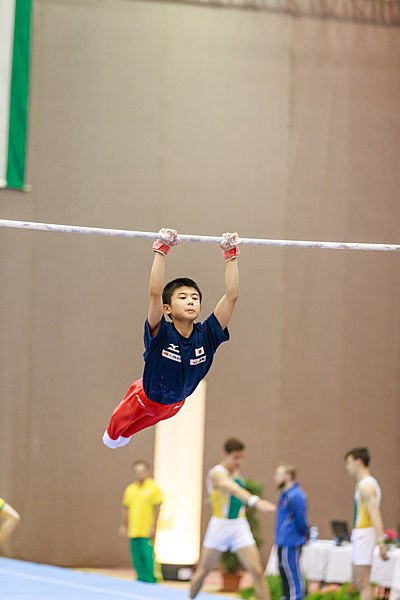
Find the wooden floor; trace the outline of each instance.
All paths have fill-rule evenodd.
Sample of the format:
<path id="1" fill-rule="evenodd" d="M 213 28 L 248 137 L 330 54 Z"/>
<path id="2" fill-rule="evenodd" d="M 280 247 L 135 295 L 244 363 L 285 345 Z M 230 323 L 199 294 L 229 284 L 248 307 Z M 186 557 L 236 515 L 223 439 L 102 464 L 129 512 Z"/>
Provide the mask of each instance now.
<path id="1" fill-rule="evenodd" d="M 222 588 L 222 582 L 221 573 L 218 571 L 213 571 L 207 578 L 203 587 L 202 591 L 211 594 L 219 594 L 223 598 L 238 598 L 238 594 L 223 593 L 220 591 Z M 134 574 L 132 570 L 127 568 L 125 569 L 119 569 L 115 568 L 111 569 L 104 568 L 102 569 L 79 569 L 82 571 L 98 574 L 106 575 L 122 579 L 134 580 Z M 168 581 L 160 583 L 159 585 L 180 589 L 188 589 L 189 585 L 187 582 L 174 582 Z M 243 576 L 241 583 L 241 587 L 246 587 L 253 584 L 251 578 L 246 572 Z"/>

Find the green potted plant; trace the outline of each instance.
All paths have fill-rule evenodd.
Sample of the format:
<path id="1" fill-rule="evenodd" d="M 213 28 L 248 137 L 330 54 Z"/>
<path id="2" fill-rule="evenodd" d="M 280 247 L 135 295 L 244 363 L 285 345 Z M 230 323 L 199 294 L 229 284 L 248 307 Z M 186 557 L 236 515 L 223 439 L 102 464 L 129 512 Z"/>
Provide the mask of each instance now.
<path id="1" fill-rule="evenodd" d="M 221 559 L 223 582 L 223 591 L 230 592 L 236 592 L 239 588 L 242 575 L 242 566 L 236 555 L 236 554 L 227 551 L 222 554 Z M 260 523 L 257 514 L 256 507 L 246 508 L 246 512 L 250 527 L 258 548 L 260 548 L 262 544 L 262 540 L 260 536 Z M 263 486 L 257 481 L 250 479 L 246 479 L 244 483 L 244 488 L 253 495 L 256 495 L 262 497 L 263 493 Z"/>
<path id="2" fill-rule="evenodd" d="M 223 586 L 223 591 L 228 592 L 236 592 L 239 588 L 240 582 L 242 575 L 242 566 L 236 555 L 230 552 L 231 551 L 227 551 L 222 554 L 221 559 L 222 570 Z"/>

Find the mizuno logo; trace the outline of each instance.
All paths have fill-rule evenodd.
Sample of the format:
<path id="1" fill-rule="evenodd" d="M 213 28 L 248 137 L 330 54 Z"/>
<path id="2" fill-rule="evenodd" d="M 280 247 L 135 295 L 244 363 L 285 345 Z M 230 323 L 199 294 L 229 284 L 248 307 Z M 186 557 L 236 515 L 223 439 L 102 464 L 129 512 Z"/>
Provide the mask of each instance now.
<path id="1" fill-rule="evenodd" d="M 175 354 L 164 349 L 163 351 L 162 349 L 162 356 L 166 358 L 177 362 L 181 362 L 181 356 L 177 354 Z"/>
<path id="2" fill-rule="evenodd" d="M 180 352 L 179 350 L 179 346 L 171 343 L 170 345 L 169 343 L 168 350 L 170 351 L 178 353 Z"/>

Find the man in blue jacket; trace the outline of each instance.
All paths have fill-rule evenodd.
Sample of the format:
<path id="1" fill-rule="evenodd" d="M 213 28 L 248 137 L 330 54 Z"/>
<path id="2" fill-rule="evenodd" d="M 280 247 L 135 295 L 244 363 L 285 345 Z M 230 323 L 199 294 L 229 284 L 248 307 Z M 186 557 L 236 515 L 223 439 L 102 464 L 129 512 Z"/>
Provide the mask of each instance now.
<path id="1" fill-rule="evenodd" d="M 296 468 L 288 463 L 281 462 L 275 472 L 274 479 L 278 489 L 281 490 L 276 517 L 275 542 L 278 548 L 279 568 L 282 580 L 285 600 L 301 600 L 304 596 L 304 587 L 299 564 L 302 547 L 308 539 L 309 527 L 307 513 L 307 496 L 296 480 Z"/>

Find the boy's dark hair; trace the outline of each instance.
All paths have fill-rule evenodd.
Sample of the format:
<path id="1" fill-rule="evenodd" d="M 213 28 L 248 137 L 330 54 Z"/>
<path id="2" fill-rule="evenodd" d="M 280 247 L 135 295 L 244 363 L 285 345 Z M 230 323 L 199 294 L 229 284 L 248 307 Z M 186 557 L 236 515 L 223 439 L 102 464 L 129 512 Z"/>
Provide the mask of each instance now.
<path id="1" fill-rule="evenodd" d="M 132 469 L 140 465 L 145 467 L 146 468 L 150 471 L 150 467 L 149 463 L 145 460 L 141 459 L 134 461 L 131 466 Z"/>
<path id="2" fill-rule="evenodd" d="M 245 445 L 239 440 L 236 438 L 230 438 L 225 442 L 224 447 L 224 449 L 227 454 L 238 451 L 242 451 L 245 449 Z"/>
<path id="3" fill-rule="evenodd" d="M 200 288 L 196 282 L 189 278 L 181 277 L 183 278 L 177 278 L 171 281 L 166 284 L 163 290 L 162 299 L 164 304 L 170 305 L 172 295 L 176 289 L 183 287 L 188 287 L 193 288 L 199 293 L 200 304 L 202 300 L 202 294 Z"/>
<path id="4" fill-rule="evenodd" d="M 370 454 L 368 448 L 364 447 L 357 447 L 351 450 L 350 450 L 346 453 L 345 458 L 346 459 L 351 456 L 355 460 L 359 459 L 364 465 L 364 466 L 368 467 L 371 459 Z"/>

